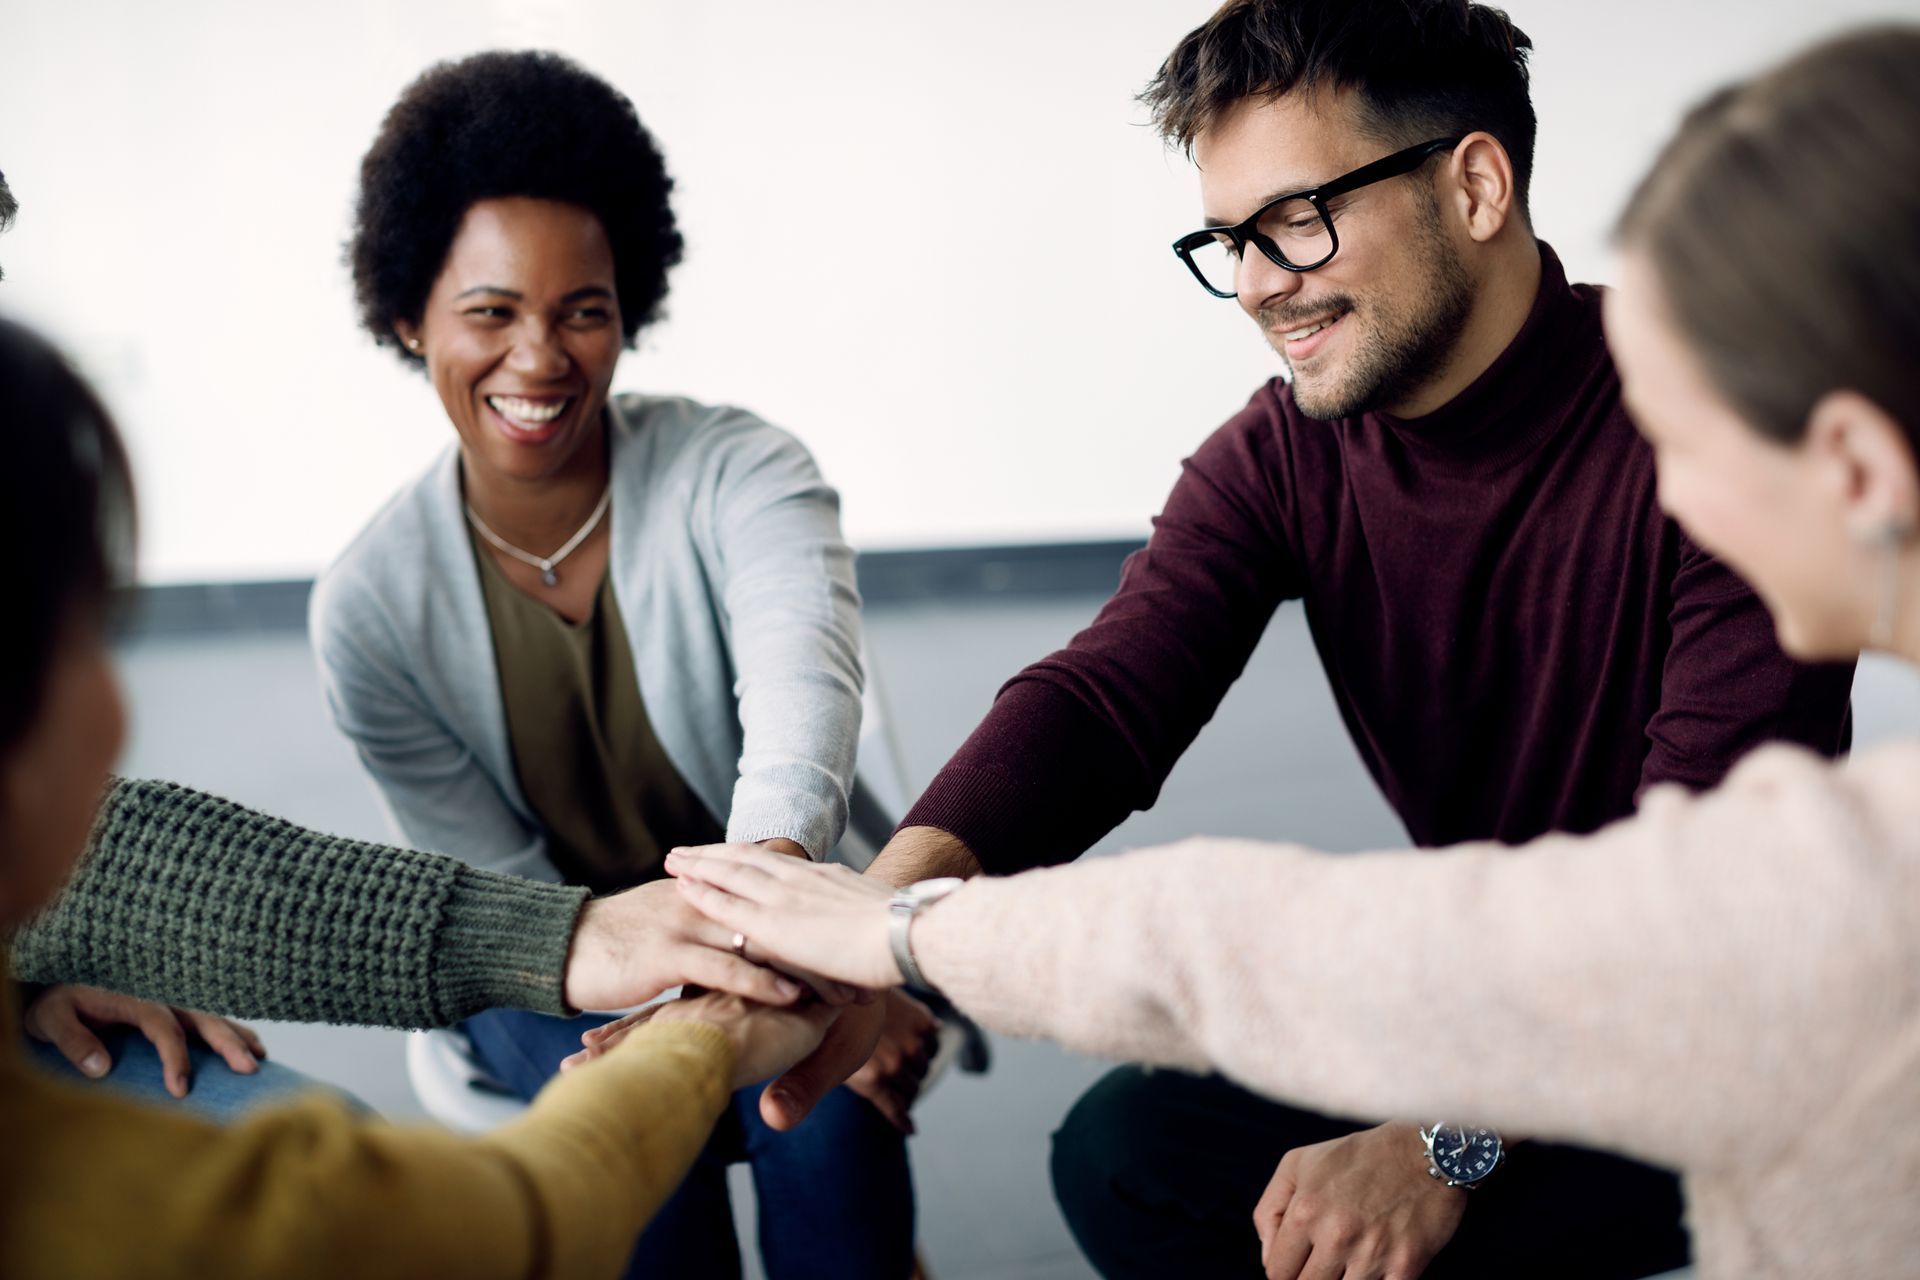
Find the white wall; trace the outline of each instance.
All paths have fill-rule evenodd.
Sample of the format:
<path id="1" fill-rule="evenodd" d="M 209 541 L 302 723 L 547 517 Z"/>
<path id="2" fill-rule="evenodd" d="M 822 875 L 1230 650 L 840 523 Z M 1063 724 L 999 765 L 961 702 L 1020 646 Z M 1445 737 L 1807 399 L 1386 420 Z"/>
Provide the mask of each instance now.
<path id="1" fill-rule="evenodd" d="M 341 254 L 358 158 L 397 91 L 429 61 L 489 47 L 543 45 L 574 55 L 628 92 L 667 151 L 690 252 L 673 285 L 670 316 L 623 364 L 618 383 L 741 403 L 801 434 L 845 494 L 848 533 L 863 547 L 1094 537 L 1143 532 L 1183 455 L 1275 368 L 1252 325 L 1196 289 L 1165 246 L 1198 219 L 1188 166 L 1159 147 L 1130 97 L 1213 0 L 740 0 L 727 4 L 658 0 L 334 0 L 330 4 L 9 0 L 0 24 L 0 162 L 24 208 L 0 249 L 0 305 L 29 316 L 68 343 L 103 386 L 132 438 L 145 504 L 145 576 L 159 582 L 311 573 L 449 436 L 426 386 L 356 332 Z M 1534 38 L 1540 137 L 1535 222 L 1580 277 L 1606 278 L 1605 231 L 1620 199 L 1687 101 L 1823 31 L 1875 16 L 1920 17 L 1920 0 L 1619 0 L 1511 0 L 1508 9 Z"/>

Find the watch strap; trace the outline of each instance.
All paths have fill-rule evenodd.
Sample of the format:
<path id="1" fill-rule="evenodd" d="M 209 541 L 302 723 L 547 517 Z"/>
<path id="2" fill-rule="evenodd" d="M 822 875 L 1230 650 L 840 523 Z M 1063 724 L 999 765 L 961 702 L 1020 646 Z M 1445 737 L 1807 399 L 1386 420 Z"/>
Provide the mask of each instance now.
<path id="1" fill-rule="evenodd" d="M 910 930 L 913 919 L 922 909 L 937 902 L 962 885 L 964 881 L 952 876 L 917 882 L 896 891 L 889 903 L 891 915 L 889 937 L 893 956 L 906 987 L 930 992 L 937 991 L 921 972 L 911 947 Z"/>
<path id="2" fill-rule="evenodd" d="M 930 988 L 912 953 L 909 936 L 909 932 L 917 904 L 897 894 L 891 903 L 890 940 L 894 959 L 907 987 L 924 990 Z"/>

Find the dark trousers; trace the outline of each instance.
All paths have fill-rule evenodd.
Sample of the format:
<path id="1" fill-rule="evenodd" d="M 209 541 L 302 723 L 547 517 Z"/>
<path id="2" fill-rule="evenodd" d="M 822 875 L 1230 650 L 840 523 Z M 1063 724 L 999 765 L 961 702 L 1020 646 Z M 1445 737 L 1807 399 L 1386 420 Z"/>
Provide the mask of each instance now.
<path id="1" fill-rule="evenodd" d="M 1053 1138 L 1052 1171 L 1056 1195 L 1075 1238 L 1092 1263 L 1109 1280 L 1203 1276 L 1213 1280 L 1263 1276 L 1252 1213 L 1285 1152 L 1370 1127 L 1270 1102 L 1219 1078 L 1124 1066 L 1101 1079 L 1075 1106 Z M 1473 1190 L 1460 1230 L 1424 1273 L 1430 1278 L 1550 1277 L 1554 1280 L 1628 1280 L 1685 1266 L 1689 1256 L 1675 1175 L 1610 1155 L 1555 1144 L 1523 1142 L 1486 1184 Z M 1406 1158 L 1421 1160 L 1416 1144 Z"/>
<path id="2" fill-rule="evenodd" d="M 844 1087 L 833 1090 L 797 1128 L 783 1134 L 768 1127 L 758 1114 L 759 1085 L 735 1093 L 700 1158 L 642 1233 L 624 1274 L 633 1278 L 697 1277 L 701 1280 L 730 1280 L 742 1272 L 726 1176 L 728 1164 L 748 1161 L 755 1185 L 761 1258 L 769 1280 L 902 1280 L 913 1270 L 914 1198 L 904 1138 L 873 1106 Z M 503 1008 L 478 1015 L 465 1024 L 478 1057 L 495 1077 L 529 1099 L 556 1072 L 559 1059 L 579 1049 L 581 1031 L 607 1019 L 591 1016 L 563 1019 Z"/>

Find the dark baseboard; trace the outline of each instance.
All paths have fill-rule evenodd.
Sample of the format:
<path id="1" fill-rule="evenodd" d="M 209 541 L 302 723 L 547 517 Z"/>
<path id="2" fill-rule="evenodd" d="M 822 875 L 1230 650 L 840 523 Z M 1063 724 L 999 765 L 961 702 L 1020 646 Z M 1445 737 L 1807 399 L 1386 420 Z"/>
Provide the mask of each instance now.
<path id="1" fill-rule="evenodd" d="M 116 631 L 126 639 L 203 633 L 304 631 L 312 579 L 288 580 L 175 584 L 133 587 L 122 592 L 116 618 Z"/>
<path id="2" fill-rule="evenodd" d="M 1142 545 L 1140 540 L 1105 541 L 863 552 L 859 557 L 858 572 L 863 599 L 871 606 L 1111 592 L 1117 583 L 1122 560 Z M 129 638 L 228 632 L 304 630 L 311 579 L 158 585 L 133 588 L 124 594 L 118 632 Z"/>
<path id="3" fill-rule="evenodd" d="M 863 599 L 870 605 L 886 606 L 919 602 L 938 602 L 978 598 L 1110 593 L 1117 585 L 1122 561 L 1144 544 L 1142 540 L 1111 540 L 1107 541 L 863 552 L 858 559 L 858 577 Z"/>

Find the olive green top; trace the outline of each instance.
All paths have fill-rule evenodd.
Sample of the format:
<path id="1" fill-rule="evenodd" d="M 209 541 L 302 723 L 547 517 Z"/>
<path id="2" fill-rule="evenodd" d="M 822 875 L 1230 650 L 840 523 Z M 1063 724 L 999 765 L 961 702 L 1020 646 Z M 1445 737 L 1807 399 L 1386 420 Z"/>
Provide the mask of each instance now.
<path id="1" fill-rule="evenodd" d="M 80 868 L 53 904 L 8 939 L 14 978 L 31 983 L 78 983 L 230 1016 L 418 1028 L 450 1025 L 489 1007 L 516 1007 L 562 1015 L 563 971 L 586 891 L 478 870 L 449 857 L 320 834 L 207 794 L 163 782 L 116 781 L 105 799 Z"/>
<path id="2" fill-rule="evenodd" d="M 725 827 L 706 811 L 664 751 L 648 719 L 609 572 L 603 576 L 589 615 L 576 625 L 513 585 L 490 553 L 470 534 L 481 580 L 516 776 L 528 803 L 546 829 L 550 858 L 566 880 L 603 893 L 659 877 L 666 850 L 674 846 L 716 843 L 724 839 Z"/>

